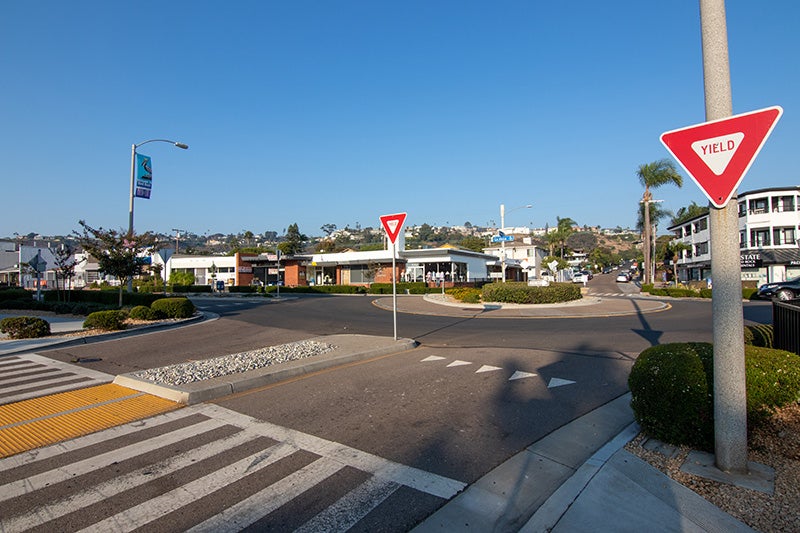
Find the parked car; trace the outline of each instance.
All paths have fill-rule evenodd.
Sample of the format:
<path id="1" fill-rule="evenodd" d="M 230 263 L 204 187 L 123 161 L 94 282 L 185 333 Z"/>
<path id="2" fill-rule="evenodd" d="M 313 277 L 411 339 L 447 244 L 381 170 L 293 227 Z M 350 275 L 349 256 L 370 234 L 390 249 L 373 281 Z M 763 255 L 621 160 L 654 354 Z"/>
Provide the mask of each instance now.
<path id="1" fill-rule="evenodd" d="M 588 282 L 588 275 L 587 275 L 583 272 L 577 272 L 573 274 L 572 282 L 575 283 L 583 283 Z"/>
<path id="2" fill-rule="evenodd" d="M 593 277 L 594 277 L 592 272 L 588 270 L 584 270 L 580 272 L 585 276 L 585 277 L 587 281 L 593 279 Z"/>
<path id="3" fill-rule="evenodd" d="M 769 283 L 762 285 L 758 290 L 757 295 L 759 298 L 783 300 L 782 301 L 800 298 L 800 276 L 781 282 Z"/>
<path id="4" fill-rule="evenodd" d="M 630 282 L 630 277 L 628 273 L 624 272 L 620 272 L 616 277 L 616 282 L 625 283 Z"/>

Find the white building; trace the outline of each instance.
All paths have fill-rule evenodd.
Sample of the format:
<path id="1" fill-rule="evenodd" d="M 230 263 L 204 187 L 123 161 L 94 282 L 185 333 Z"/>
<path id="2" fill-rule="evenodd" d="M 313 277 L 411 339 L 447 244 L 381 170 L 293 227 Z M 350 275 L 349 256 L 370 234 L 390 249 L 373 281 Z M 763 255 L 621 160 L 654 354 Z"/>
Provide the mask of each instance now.
<path id="1" fill-rule="evenodd" d="M 800 275 L 800 249 L 798 242 L 800 235 L 800 186 L 753 190 L 738 195 L 739 213 L 739 240 L 742 275 L 742 280 L 754 281 L 759 285 L 768 282 L 782 281 Z M 691 249 L 683 252 L 678 262 L 679 276 L 681 281 L 706 279 L 711 276 L 711 251 L 708 215 L 702 215 L 667 228 L 675 233 L 676 239 L 689 245 Z"/>

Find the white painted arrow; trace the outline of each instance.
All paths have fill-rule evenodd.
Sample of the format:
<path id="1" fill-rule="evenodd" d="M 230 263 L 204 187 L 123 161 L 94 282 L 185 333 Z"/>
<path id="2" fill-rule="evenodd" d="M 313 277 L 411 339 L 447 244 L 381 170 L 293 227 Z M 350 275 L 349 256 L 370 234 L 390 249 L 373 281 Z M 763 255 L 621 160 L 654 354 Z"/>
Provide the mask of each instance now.
<path id="1" fill-rule="evenodd" d="M 475 373 L 480 373 L 494 371 L 499 370 L 503 370 L 501 369 L 503 368 L 489 365 L 483 365 L 482 367 L 478 369 Z"/>
<path id="2" fill-rule="evenodd" d="M 420 361 L 423 362 L 437 361 L 445 359 L 444 357 L 437 356 L 432 355 L 432 356 L 427 357 L 424 359 Z"/>
<path id="3" fill-rule="evenodd" d="M 446 366 L 448 367 L 452 367 L 468 365 L 473 364 L 470 362 L 458 360 L 456 360 Z"/>
<path id="4" fill-rule="evenodd" d="M 520 371 L 515 371 L 513 375 L 509 378 L 509 381 L 527 378 L 537 376 L 537 374 L 533 373 L 526 372 Z"/>
<path id="5" fill-rule="evenodd" d="M 548 388 L 552 388 L 576 383 L 575 381 L 558 378 L 551 378 L 550 382 L 548 384 Z"/>

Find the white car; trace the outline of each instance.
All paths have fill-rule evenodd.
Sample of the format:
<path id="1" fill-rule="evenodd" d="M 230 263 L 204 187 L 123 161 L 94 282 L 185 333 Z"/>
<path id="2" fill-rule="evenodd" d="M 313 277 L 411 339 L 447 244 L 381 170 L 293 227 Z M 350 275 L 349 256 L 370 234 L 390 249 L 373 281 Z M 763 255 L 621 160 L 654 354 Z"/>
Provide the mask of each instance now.
<path id="1" fill-rule="evenodd" d="M 575 283 L 584 283 L 588 281 L 588 276 L 582 272 L 578 272 L 573 274 L 572 282 Z"/>
<path id="2" fill-rule="evenodd" d="M 629 282 L 631 280 L 630 279 L 629 275 L 625 272 L 620 272 L 616 277 L 616 282 L 625 283 Z"/>

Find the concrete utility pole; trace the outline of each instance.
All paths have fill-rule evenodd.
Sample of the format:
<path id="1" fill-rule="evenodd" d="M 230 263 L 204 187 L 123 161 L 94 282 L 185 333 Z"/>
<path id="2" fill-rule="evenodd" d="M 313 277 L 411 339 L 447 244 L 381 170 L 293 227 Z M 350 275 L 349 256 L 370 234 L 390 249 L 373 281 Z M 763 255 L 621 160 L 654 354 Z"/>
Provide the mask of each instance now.
<path id="1" fill-rule="evenodd" d="M 747 435 L 746 390 L 743 335 L 743 318 L 740 261 L 738 243 L 738 202 L 735 195 L 721 210 L 711 205 L 709 214 L 713 293 L 712 302 L 714 361 L 715 463 L 720 470 L 735 473 L 747 473 Z M 725 7 L 724 0 L 700 0 L 700 9 L 706 114 L 706 122 L 732 116 L 732 105 Z"/>

